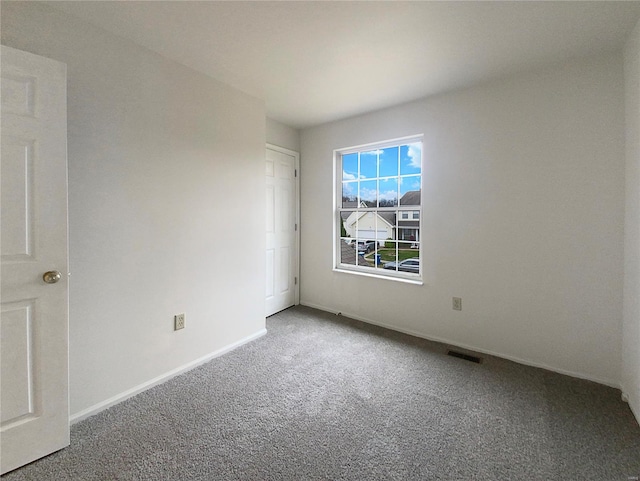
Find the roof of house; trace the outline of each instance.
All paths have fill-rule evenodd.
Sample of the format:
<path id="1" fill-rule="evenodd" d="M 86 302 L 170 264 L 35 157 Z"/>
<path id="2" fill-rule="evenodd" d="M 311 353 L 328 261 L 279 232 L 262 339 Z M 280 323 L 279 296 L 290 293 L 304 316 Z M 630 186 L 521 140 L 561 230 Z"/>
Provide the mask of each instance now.
<path id="1" fill-rule="evenodd" d="M 366 208 L 370 207 L 364 202 L 360 202 L 358 205 L 358 202 L 354 200 L 344 200 L 344 198 L 343 197 L 342 206 L 344 208 L 354 208 L 352 209 L 361 208 Z"/>
<path id="2" fill-rule="evenodd" d="M 419 221 L 415 220 L 398 220 L 398 227 L 401 228 L 419 228 Z"/>
<path id="3" fill-rule="evenodd" d="M 420 205 L 420 197 L 421 191 L 409 191 L 402 196 L 400 200 L 400 204 L 399 209 L 403 206 L 416 205 Z M 377 211 L 379 216 L 392 227 L 396 226 L 396 211 Z M 398 220 L 398 227 L 419 227 L 419 221 L 411 220 Z M 362 203 L 358 205 L 357 201 L 343 201 L 343 208 L 353 208 L 354 210 L 360 207 L 368 207 Z M 353 211 L 341 211 L 341 218 L 346 221 Z"/>
<path id="4" fill-rule="evenodd" d="M 378 212 L 379 216 L 381 217 L 389 224 L 393 227 L 395 226 L 396 214 L 395 212 L 389 211 L 380 211 L 382 212 Z"/>
<path id="5" fill-rule="evenodd" d="M 341 253 L 340 262 L 344 264 L 356 265 L 356 254 L 355 241 L 351 244 L 347 244 L 343 239 L 340 242 L 341 249 Z M 373 265 L 363 257 L 365 256 L 360 256 L 358 261 L 358 265 L 363 265 L 371 267 Z"/>
<path id="6" fill-rule="evenodd" d="M 421 205 L 421 190 L 416 191 L 408 191 L 401 197 L 400 202 L 400 206 L 415 205 Z"/>
<path id="7" fill-rule="evenodd" d="M 396 216 L 395 212 L 391 211 L 377 211 L 377 215 L 390 225 L 390 227 L 395 227 L 395 220 Z M 342 219 L 346 221 L 354 211 L 341 211 L 341 215 Z M 361 211 L 361 217 L 367 213 L 366 211 L 364 212 Z"/>

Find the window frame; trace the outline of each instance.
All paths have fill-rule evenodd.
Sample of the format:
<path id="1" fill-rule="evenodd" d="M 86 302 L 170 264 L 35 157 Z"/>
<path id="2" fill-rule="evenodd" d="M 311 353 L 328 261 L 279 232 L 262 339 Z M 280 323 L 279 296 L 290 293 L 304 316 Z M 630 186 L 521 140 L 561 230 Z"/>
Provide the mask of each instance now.
<path id="1" fill-rule="evenodd" d="M 422 285 L 424 276 L 423 253 L 423 203 L 424 169 L 424 138 L 423 134 L 419 134 L 389 140 L 336 149 L 333 152 L 333 173 L 334 177 L 333 208 L 333 271 L 347 273 Z M 400 205 L 400 183 L 398 184 L 397 199 L 396 205 L 392 207 L 380 207 L 380 201 L 378 197 L 376 207 L 362 207 L 358 202 L 354 208 L 343 207 L 343 157 L 350 154 L 394 147 L 400 148 L 405 145 L 420 143 L 420 172 L 406 176 L 420 176 L 420 205 Z M 395 235 L 393 241 L 397 248 L 400 241 L 398 235 L 401 228 L 399 224 L 400 220 L 418 221 L 418 243 L 419 274 L 400 271 L 390 270 L 367 266 L 342 263 L 342 241 L 341 230 L 343 223 L 342 213 L 346 211 L 352 212 L 395 212 Z M 419 212 L 417 220 L 410 213 L 407 219 L 400 219 L 400 214 L 402 210 Z M 378 167 L 376 179 L 379 188 L 379 180 L 390 178 L 381 174 Z M 399 162 L 397 176 L 399 180 L 403 177 Z M 367 240 L 354 237 L 352 242 Z M 362 176 L 354 181 L 362 184 Z M 376 248 L 378 248 L 380 240 L 376 238 L 377 243 Z M 357 202 L 362 200 L 357 194 Z M 396 262 L 400 261 L 398 256 Z"/>

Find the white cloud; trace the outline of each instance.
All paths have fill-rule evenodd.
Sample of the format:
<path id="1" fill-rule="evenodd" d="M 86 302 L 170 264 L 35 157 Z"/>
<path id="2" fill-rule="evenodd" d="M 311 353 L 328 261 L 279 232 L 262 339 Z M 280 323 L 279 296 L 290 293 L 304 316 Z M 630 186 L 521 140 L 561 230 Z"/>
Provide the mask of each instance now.
<path id="1" fill-rule="evenodd" d="M 400 185 L 407 188 L 400 191 L 405 193 L 409 191 L 417 190 L 421 190 L 420 176 L 412 176 L 408 177 L 400 177 Z"/>
<path id="2" fill-rule="evenodd" d="M 365 152 L 361 152 L 361 156 L 364 155 L 382 155 L 384 151 L 385 150 L 379 149 L 377 150 L 369 151 Z"/>
<path id="3" fill-rule="evenodd" d="M 356 179 L 356 175 L 349 173 L 345 171 L 343 171 L 343 180 L 354 180 Z"/>
<path id="4" fill-rule="evenodd" d="M 366 201 L 375 200 L 377 192 L 375 189 L 362 189 L 362 187 L 360 191 L 361 199 Z M 389 191 L 379 192 L 379 200 L 390 200 L 397 199 L 397 192 L 394 190 L 387 190 Z"/>
<path id="5" fill-rule="evenodd" d="M 422 147 L 420 143 L 414 143 L 412 144 L 408 144 L 408 150 L 407 154 L 410 160 L 410 166 L 417 169 L 421 169 Z"/>
<path id="6" fill-rule="evenodd" d="M 343 195 L 348 195 L 346 196 L 355 195 L 356 193 L 356 189 L 354 188 L 358 184 L 352 183 L 343 183 L 342 192 L 343 190 Z"/>
<path id="7" fill-rule="evenodd" d="M 380 200 L 392 200 L 397 199 L 397 192 L 394 190 L 384 192 L 380 192 Z"/>
<path id="8" fill-rule="evenodd" d="M 360 193 L 360 198 L 363 200 L 368 201 L 375 200 L 376 198 L 376 193 L 377 193 L 375 189 L 371 189 L 363 188 L 361 186 Z"/>

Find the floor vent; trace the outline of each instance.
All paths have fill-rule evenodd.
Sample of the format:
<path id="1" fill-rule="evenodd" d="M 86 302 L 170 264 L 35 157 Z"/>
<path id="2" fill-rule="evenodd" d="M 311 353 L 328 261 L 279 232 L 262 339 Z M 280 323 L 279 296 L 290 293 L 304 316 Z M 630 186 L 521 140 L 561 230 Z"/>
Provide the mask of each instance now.
<path id="1" fill-rule="evenodd" d="M 447 354 L 454 357 L 462 359 L 479 364 L 482 363 L 482 358 L 475 356 L 455 351 L 449 350 Z"/>

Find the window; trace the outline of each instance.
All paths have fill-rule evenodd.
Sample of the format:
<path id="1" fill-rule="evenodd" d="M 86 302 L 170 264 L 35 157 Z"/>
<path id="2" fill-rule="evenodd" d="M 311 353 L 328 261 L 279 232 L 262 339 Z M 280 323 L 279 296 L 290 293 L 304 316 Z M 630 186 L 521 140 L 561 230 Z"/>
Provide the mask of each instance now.
<path id="1" fill-rule="evenodd" d="M 337 191 L 336 206 L 336 249 L 335 268 L 344 271 L 366 273 L 394 278 L 402 278 L 420 281 L 421 275 L 421 204 L 422 182 L 422 137 L 413 137 L 335 151 L 335 170 Z"/>

